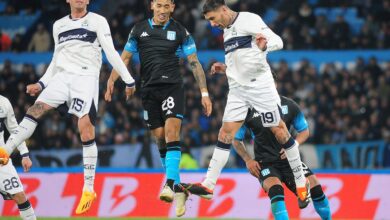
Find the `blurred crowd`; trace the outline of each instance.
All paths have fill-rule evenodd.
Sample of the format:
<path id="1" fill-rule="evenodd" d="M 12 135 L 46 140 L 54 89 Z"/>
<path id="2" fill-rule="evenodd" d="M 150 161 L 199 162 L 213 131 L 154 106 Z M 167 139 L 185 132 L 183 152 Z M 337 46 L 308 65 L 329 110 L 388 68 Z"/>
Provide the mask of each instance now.
<path id="1" fill-rule="evenodd" d="M 389 49 L 390 47 L 390 0 L 369 0 L 365 1 L 355 0 L 274 0 L 225 0 L 235 11 L 250 11 L 261 15 L 269 26 L 283 39 L 287 50 L 308 49 Z M 23 35 L 18 33 L 11 37 L 5 32 L 0 32 L 0 50 L 17 52 L 28 51 L 49 51 L 53 46 L 50 32 L 54 21 L 69 13 L 68 8 L 65 1 L 57 0 L 31 0 L 26 2 L 21 0 L 0 0 L 6 4 L 1 16 L 6 16 L 18 14 L 31 14 L 41 10 L 41 18 Z M 108 18 L 116 48 L 122 50 L 132 26 L 137 22 L 151 16 L 150 7 L 150 0 L 122 0 L 110 1 L 96 0 L 91 2 L 90 7 Z M 205 21 L 201 12 L 203 1 L 183 0 L 175 0 L 176 8 L 173 17 L 182 23 L 195 38 L 199 49 L 223 49 L 222 31 L 213 28 Z M 337 13 L 328 13 L 328 11 L 336 8 Z M 97 4 L 99 7 L 91 7 Z M 318 12 L 318 8 L 324 10 Z"/>
<path id="2" fill-rule="evenodd" d="M 358 59 L 350 69 L 340 68 L 333 64 L 326 65 L 319 70 L 303 59 L 298 68 L 293 68 L 283 61 L 273 64 L 274 69 L 278 74 L 278 89 L 281 94 L 292 98 L 300 104 L 309 123 L 311 136 L 308 142 L 325 144 L 367 140 L 390 139 L 390 62 L 379 65 L 374 57 L 368 60 Z M 100 82 L 100 96 L 96 134 L 97 145 L 103 145 L 144 142 L 146 132 L 139 91 L 135 97 L 126 102 L 124 92 L 124 85 L 118 81 L 112 103 L 104 102 L 103 96 L 110 70 L 107 65 L 103 65 Z M 207 76 L 209 90 L 213 103 L 213 112 L 211 117 L 203 116 L 200 100 L 200 93 L 194 78 L 186 62 L 182 61 L 180 71 L 184 78 L 186 93 L 186 111 L 182 131 L 182 139 L 184 146 L 193 147 L 216 144 L 218 133 L 220 127 L 228 89 L 225 75 Z M 33 149 L 43 148 L 47 149 L 69 147 L 77 147 L 81 145 L 77 131 L 77 120 L 69 115 L 54 111 L 40 121 L 39 126 L 28 144 Z M 36 82 L 39 77 L 35 67 L 26 63 L 20 71 L 15 70 L 15 65 L 7 61 L 0 71 L 0 93 L 10 99 L 14 108 L 17 119 L 21 120 L 28 107 L 32 105 L 35 99 L 26 95 L 25 88 L 26 84 Z M 208 70 L 213 61 L 203 67 Z M 138 72 L 140 66 L 134 66 L 134 72 Z"/>

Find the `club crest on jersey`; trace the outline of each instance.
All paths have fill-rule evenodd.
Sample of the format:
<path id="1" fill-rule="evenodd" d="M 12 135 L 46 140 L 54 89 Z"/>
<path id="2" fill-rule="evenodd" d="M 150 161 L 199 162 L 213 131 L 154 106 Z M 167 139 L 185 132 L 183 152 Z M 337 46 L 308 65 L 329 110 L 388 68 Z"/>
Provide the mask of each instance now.
<path id="1" fill-rule="evenodd" d="M 88 21 L 86 20 L 80 25 L 83 27 L 87 27 L 88 25 Z"/>
<path id="2" fill-rule="evenodd" d="M 167 39 L 172 41 L 175 40 L 176 40 L 176 32 L 174 31 L 167 31 Z"/>
<path id="3" fill-rule="evenodd" d="M 288 113 L 288 106 L 287 105 L 283 105 L 282 107 L 281 105 L 282 113 L 283 115 L 287 115 Z"/>

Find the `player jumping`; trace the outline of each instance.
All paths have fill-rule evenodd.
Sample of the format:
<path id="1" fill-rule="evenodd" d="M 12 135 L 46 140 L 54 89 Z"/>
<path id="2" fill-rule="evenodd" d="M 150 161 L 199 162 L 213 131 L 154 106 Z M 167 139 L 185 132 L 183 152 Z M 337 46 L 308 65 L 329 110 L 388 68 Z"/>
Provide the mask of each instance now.
<path id="1" fill-rule="evenodd" d="M 98 151 L 95 141 L 95 121 L 98 103 L 100 69 L 102 62 L 102 47 L 113 68 L 119 73 L 126 85 L 126 95 L 131 96 L 134 91 L 134 81 L 114 47 L 108 23 L 104 17 L 87 11 L 88 0 L 66 0 L 70 5 L 71 14 L 56 21 L 53 26 L 53 34 L 55 45 L 53 57 L 48 69 L 38 83 L 27 85 L 27 93 L 34 96 L 41 92 L 33 106 L 29 108 L 24 118 L 21 122 L 16 132 L 11 135 L 4 148 L 0 148 L 0 163 L 7 164 L 8 156 L 15 148 L 32 135 L 41 117 L 50 110 L 57 108 L 61 104 L 66 103 L 69 108 L 68 112 L 78 117 L 78 126 L 83 147 L 84 179 L 84 184 L 82 196 L 76 210 L 76 214 L 81 214 L 87 212 L 96 198 L 94 190 L 94 182 Z"/>
<path id="2" fill-rule="evenodd" d="M 18 207 L 20 213 L 20 217 L 24 220 L 35 220 L 36 218 L 33 208 L 26 196 L 24 192 L 23 186 L 17 173 L 15 168 L 12 164 L 12 160 L 10 158 L 9 161 L 6 165 L 0 165 L 0 194 L 3 196 L 4 200 L 14 200 Z M 5 142 L 4 141 L 4 128 L 7 128 L 10 134 L 15 133 L 17 129 L 18 124 L 14 115 L 14 112 L 10 102 L 6 97 L 0 95 L 0 145 L 3 146 Z M 25 172 L 29 171 L 32 165 L 32 163 L 29 157 L 29 152 L 24 141 L 17 148 L 19 152 L 22 157 L 22 165 Z"/>
<path id="3" fill-rule="evenodd" d="M 201 103 L 207 116 L 211 115 L 212 105 L 209 96 L 204 72 L 197 56 L 195 43 L 192 37 L 182 25 L 171 17 L 175 7 L 174 0 L 153 0 L 150 7 L 153 11 L 153 18 L 137 23 L 130 32 L 129 38 L 121 56 L 124 62 L 128 65 L 132 58 L 134 53 L 139 53 L 141 68 L 140 74 L 141 78 L 142 102 L 144 109 L 144 119 L 157 143 L 160 153 L 162 165 L 165 169 L 167 179 L 166 184 L 160 194 L 160 199 L 166 202 L 172 202 L 175 197 L 176 203 L 176 216 L 182 216 L 185 212 L 185 202 L 187 197 L 180 185 L 179 164 L 181 156 L 180 130 L 184 112 L 184 95 L 183 80 L 179 68 L 179 58 L 178 53 L 182 52 L 187 58 L 195 78 L 199 86 L 202 97 Z M 111 101 L 111 96 L 113 92 L 114 83 L 118 77 L 116 71 L 113 71 L 107 83 L 107 91 L 105 97 L 107 101 Z"/>
<path id="4" fill-rule="evenodd" d="M 281 38 L 272 31 L 263 21 L 260 16 L 247 12 L 236 12 L 227 7 L 224 0 L 206 0 L 203 9 L 203 14 L 213 27 L 217 27 L 224 30 L 225 64 L 219 63 L 213 64 L 211 71 L 213 75 L 216 72 L 226 72 L 229 84 L 229 92 L 223 118 L 223 123 L 218 136 L 218 141 L 211 160 L 209 166 L 206 177 L 199 187 L 203 187 L 204 191 L 208 193 L 211 198 L 218 178 L 229 157 L 231 145 L 235 134 L 241 126 L 247 114 L 248 108 L 254 108 L 259 112 L 262 123 L 265 127 L 269 127 L 275 137 L 286 151 L 288 161 L 293 171 L 297 188 L 297 194 L 300 200 L 305 203 L 309 203 L 308 194 L 309 184 L 304 175 L 298 148 L 299 143 L 293 139 L 288 131 L 285 123 L 281 119 L 279 111 L 280 105 L 280 98 L 276 89 L 269 64 L 266 61 L 267 53 L 276 50 L 282 49 L 283 45 Z"/>

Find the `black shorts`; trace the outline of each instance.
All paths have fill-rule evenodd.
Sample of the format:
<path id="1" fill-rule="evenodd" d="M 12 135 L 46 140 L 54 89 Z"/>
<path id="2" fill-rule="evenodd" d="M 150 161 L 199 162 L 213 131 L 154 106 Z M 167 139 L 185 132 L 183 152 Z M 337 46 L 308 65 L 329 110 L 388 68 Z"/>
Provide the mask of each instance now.
<path id="1" fill-rule="evenodd" d="M 142 89 L 142 102 L 144 110 L 144 118 L 145 122 L 150 129 L 155 129 L 164 126 L 167 118 L 173 117 L 183 119 L 184 115 L 184 89 L 182 84 L 172 84 L 168 85 L 152 87 L 147 87 Z"/>
<path id="2" fill-rule="evenodd" d="M 262 186 L 265 180 L 270 177 L 276 177 L 283 183 L 287 186 L 287 188 L 295 194 L 296 192 L 296 188 L 295 179 L 292 171 L 288 162 L 286 161 L 274 163 L 266 162 L 265 163 L 259 162 L 261 167 L 260 177 L 259 180 Z M 302 161 L 302 166 L 305 177 L 309 177 L 309 176 L 313 175 L 313 173 Z"/>

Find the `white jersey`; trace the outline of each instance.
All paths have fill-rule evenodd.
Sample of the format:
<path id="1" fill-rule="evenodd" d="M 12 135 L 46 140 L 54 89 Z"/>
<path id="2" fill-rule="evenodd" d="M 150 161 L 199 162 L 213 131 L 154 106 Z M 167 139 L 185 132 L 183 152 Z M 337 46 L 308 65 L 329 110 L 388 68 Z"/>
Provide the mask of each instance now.
<path id="1" fill-rule="evenodd" d="M 5 145 L 4 134 L 4 130 L 6 128 L 10 134 L 11 133 L 17 132 L 18 123 L 17 123 L 12 106 L 11 105 L 11 104 L 7 98 L 1 95 L 0 96 L 0 146 L 4 146 Z M 28 150 L 24 141 L 19 147 L 18 145 L 18 149 L 21 155 L 28 153 Z"/>
<path id="2" fill-rule="evenodd" d="M 121 77 L 126 84 L 130 85 L 135 83 L 114 47 L 109 26 L 106 19 L 104 17 L 92 12 L 88 12 L 84 17 L 77 19 L 72 19 L 70 15 L 56 21 L 53 26 L 53 36 L 55 43 L 55 48 L 52 61 L 48 69 L 45 74 L 40 80 L 45 88 L 53 75 L 57 73 L 64 72 L 80 75 L 85 75 L 99 77 L 101 65 L 102 65 L 102 47 L 106 55 L 108 60 Z"/>
<path id="3" fill-rule="evenodd" d="M 240 12 L 233 24 L 224 30 L 224 38 L 225 60 L 227 67 L 226 74 L 228 78 L 230 88 L 242 85 L 254 87 L 260 82 L 257 82 L 265 79 L 260 76 L 266 74 L 272 77 L 269 64 L 267 63 L 266 56 L 269 51 L 278 50 L 283 48 L 283 44 L 282 39 L 269 28 L 257 14 L 246 12 Z M 255 36 L 260 33 L 263 34 L 267 39 L 267 50 L 265 51 L 260 50 L 256 44 L 256 40 Z"/>

